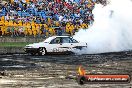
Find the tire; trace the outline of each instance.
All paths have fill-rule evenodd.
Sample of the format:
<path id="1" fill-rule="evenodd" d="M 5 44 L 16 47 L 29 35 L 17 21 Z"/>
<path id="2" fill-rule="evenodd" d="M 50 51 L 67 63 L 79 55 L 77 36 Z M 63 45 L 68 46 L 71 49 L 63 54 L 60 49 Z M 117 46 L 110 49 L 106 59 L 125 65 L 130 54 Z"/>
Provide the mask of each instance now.
<path id="1" fill-rule="evenodd" d="M 39 48 L 38 54 L 42 56 L 46 55 L 47 52 L 45 48 L 41 47 L 42 48 Z"/>

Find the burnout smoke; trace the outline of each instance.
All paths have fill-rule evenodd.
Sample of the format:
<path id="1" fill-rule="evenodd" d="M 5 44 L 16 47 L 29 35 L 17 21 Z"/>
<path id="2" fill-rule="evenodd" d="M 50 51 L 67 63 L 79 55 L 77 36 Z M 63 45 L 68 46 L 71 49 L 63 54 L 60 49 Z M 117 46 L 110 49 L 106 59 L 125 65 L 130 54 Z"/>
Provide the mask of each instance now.
<path id="1" fill-rule="evenodd" d="M 81 30 L 73 37 L 76 39 L 82 42 L 87 42 L 88 44 L 88 45 L 87 49 L 82 50 L 81 53 L 90 54 L 97 53 L 112 52 L 128 50 L 131 50 L 132 48 L 132 13 L 131 8 L 132 10 L 132 1 L 130 0 L 111 0 L 109 4 L 107 6 L 103 6 L 99 4 L 97 4 L 95 5 L 95 9 L 93 10 L 94 16 L 95 22 L 94 20 L 93 26 L 86 30 Z"/>

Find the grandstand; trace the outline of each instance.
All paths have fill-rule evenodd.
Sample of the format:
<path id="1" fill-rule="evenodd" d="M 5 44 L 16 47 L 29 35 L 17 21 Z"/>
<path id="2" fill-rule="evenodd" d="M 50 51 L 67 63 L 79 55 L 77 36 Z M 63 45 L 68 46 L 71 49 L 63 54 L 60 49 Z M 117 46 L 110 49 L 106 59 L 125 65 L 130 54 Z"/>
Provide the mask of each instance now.
<path id="1" fill-rule="evenodd" d="M 85 29 L 89 27 L 90 24 L 91 26 L 94 20 L 93 16 L 92 11 L 94 8 L 96 1 L 97 0 L 11 0 L 3 3 L 3 1 L 0 2 L 0 35 L 3 36 L 8 36 L 15 37 L 20 36 L 24 37 L 28 36 L 39 37 L 46 37 L 54 35 L 61 35 L 66 33 L 72 35 L 74 35 L 80 28 Z"/>

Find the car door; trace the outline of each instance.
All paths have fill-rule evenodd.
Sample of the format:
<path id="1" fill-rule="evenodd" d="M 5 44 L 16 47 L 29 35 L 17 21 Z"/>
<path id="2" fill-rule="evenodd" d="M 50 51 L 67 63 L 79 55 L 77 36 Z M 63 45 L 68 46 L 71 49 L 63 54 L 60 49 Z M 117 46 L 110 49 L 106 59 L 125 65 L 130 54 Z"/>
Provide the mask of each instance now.
<path id="1" fill-rule="evenodd" d="M 48 46 L 49 46 L 49 52 L 55 52 L 53 53 L 60 52 L 61 52 L 61 48 L 62 44 L 61 37 L 57 37 L 52 40 L 51 41 Z"/>
<path id="2" fill-rule="evenodd" d="M 79 42 L 71 37 L 70 36 L 71 43 L 73 47 L 80 46 Z"/>
<path id="3" fill-rule="evenodd" d="M 71 41 L 70 37 L 62 37 L 62 47 L 61 47 L 63 52 L 67 51 L 71 51 L 72 47 L 73 47 L 72 40 Z"/>
<path id="4" fill-rule="evenodd" d="M 84 47 L 82 46 L 86 46 L 86 44 L 78 42 L 78 41 L 71 37 L 70 38 L 72 41 L 71 45 L 72 43 L 72 48 L 76 49 L 80 49 L 80 50 Z"/>

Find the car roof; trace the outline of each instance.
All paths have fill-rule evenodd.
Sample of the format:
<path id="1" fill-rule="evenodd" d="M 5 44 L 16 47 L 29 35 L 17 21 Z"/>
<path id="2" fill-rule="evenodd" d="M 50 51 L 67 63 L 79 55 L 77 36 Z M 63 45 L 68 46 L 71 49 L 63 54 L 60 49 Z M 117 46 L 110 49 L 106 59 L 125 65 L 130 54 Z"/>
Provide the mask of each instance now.
<path id="1" fill-rule="evenodd" d="M 52 36 L 48 38 L 43 42 L 48 42 L 57 37 L 71 37 L 69 36 Z"/>
<path id="2" fill-rule="evenodd" d="M 51 36 L 54 37 L 72 37 L 70 36 Z"/>

